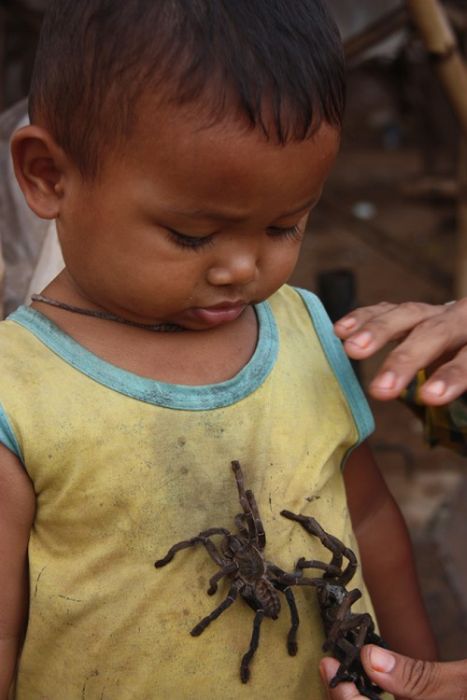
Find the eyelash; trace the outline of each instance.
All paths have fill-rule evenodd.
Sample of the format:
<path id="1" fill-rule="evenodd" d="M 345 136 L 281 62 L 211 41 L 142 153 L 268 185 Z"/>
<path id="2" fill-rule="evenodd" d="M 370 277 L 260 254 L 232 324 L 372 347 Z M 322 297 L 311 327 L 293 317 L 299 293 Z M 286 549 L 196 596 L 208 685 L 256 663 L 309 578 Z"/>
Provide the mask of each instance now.
<path id="1" fill-rule="evenodd" d="M 289 239 L 295 240 L 301 237 L 302 232 L 298 225 L 287 228 L 273 228 L 275 227 L 269 229 L 269 235 L 273 237 Z"/>
<path id="2" fill-rule="evenodd" d="M 172 229 L 167 228 L 170 239 L 177 245 L 182 248 L 186 248 L 197 251 L 209 246 L 213 244 L 214 240 L 212 235 L 198 238 L 185 235 L 178 232 Z"/>
<path id="3" fill-rule="evenodd" d="M 180 247 L 198 251 L 211 245 L 215 242 L 212 234 L 204 237 L 194 237 L 183 234 L 173 229 L 167 228 L 168 233 L 171 240 Z M 287 228 L 272 227 L 268 229 L 268 235 L 273 238 L 288 239 L 295 239 L 300 238 L 302 232 L 297 224 L 293 227 Z"/>

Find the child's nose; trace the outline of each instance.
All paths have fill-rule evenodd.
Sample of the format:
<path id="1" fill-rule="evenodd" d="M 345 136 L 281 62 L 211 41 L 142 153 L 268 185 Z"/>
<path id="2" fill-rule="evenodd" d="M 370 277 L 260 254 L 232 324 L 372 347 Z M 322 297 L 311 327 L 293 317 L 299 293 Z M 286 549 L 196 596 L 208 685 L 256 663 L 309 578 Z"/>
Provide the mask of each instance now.
<path id="1" fill-rule="evenodd" d="M 216 286 L 235 285 L 245 285 L 252 281 L 256 278 L 257 270 L 257 257 L 255 253 L 251 252 L 238 252 L 229 256 L 226 260 L 218 261 L 208 270 L 207 279 L 209 283 Z"/>

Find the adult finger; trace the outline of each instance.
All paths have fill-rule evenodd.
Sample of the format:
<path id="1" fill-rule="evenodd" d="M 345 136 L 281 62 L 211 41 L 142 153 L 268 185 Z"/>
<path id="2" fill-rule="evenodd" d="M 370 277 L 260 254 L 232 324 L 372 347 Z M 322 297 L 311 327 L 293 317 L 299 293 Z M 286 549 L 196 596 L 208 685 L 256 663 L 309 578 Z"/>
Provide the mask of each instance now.
<path id="1" fill-rule="evenodd" d="M 361 658 L 366 671 L 372 681 L 387 691 L 412 700 L 467 700 L 467 660 L 458 662 L 440 663 L 410 659 L 371 645 L 363 648 Z"/>
<path id="2" fill-rule="evenodd" d="M 329 683 L 336 673 L 339 667 L 339 663 L 334 659 L 328 657 L 321 659 L 320 666 L 320 671 L 325 687 L 326 685 L 329 700 L 365 700 L 364 696 L 361 695 L 353 683 L 341 683 L 335 688 L 330 688 Z"/>
<path id="3" fill-rule="evenodd" d="M 467 391 L 467 347 L 464 347 L 452 360 L 441 365 L 429 378 L 425 384 L 420 388 L 420 397 L 427 405 L 443 405 L 452 401 L 460 396 Z"/>
<path id="4" fill-rule="evenodd" d="M 449 402 L 464 391 L 467 384 L 467 355 L 465 351 L 467 344 L 467 323 L 460 323 L 458 311 L 449 309 L 418 324 L 396 348 L 387 356 L 378 373 L 369 386 L 370 394 L 381 400 L 396 398 L 420 368 L 428 368 L 433 365 L 439 365 L 437 377 L 433 375 L 427 383 L 421 396 L 427 402 L 435 405 Z M 454 354 L 457 360 L 444 362 L 442 358 L 451 358 Z"/>
<path id="5" fill-rule="evenodd" d="M 387 312 L 396 308 L 397 304 L 386 302 L 381 303 L 358 308 L 348 314 L 337 321 L 334 325 L 335 332 L 338 337 L 344 340 L 363 328 L 371 320 Z"/>
<path id="6" fill-rule="evenodd" d="M 365 322 L 352 332 L 344 337 L 344 347 L 348 355 L 354 359 L 363 359 L 370 356 L 383 347 L 389 342 L 403 338 L 409 333 L 413 332 L 422 324 L 432 318 L 446 313 L 446 307 L 442 305 L 438 306 L 415 302 L 407 302 L 396 306 L 392 305 L 383 305 L 379 312 L 372 307 L 373 311 L 371 317 L 368 313 Z M 340 327 L 338 322 L 335 326 L 336 333 Z"/>

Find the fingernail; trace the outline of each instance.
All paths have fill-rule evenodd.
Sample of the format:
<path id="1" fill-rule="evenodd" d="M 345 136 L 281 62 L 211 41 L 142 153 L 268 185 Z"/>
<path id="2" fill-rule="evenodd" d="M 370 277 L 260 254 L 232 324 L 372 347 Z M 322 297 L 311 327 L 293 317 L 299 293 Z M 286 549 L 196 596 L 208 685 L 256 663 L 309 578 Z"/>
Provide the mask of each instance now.
<path id="1" fill-rule="evenodd" d="M 370 661 L 372 668 L 376 671 L 383 673 L 390 673 L 394 669 L 396 662 L 394 656 L 379 647 L 372 647 L 370 654 Z"/>
<path id="2" fill-rule="evenodd" d="M 356 319 L 352 317 L 349 317 L 342 319 L 335 324 L 344 328 L 349 329 L 356 325 Z"/>
<path id="3" fill-rule="evenodd" d="M 395 388 L 397 379 L 396 374 L 392 371 L 387 371 L 376 379 L 373 381 L 373 386 L 378 388 L 387 390 Z"/>
<path id="4" fill-rule="evenodd" d="M 445 382 L 441 380 L 437 380 L 432 383 L 424 387 L 424 391 L 437 396 L 442 396 L 446 392 L 447 386 Z"/>
<path id="5" fill-rule="evenodd" d="M 372 334 L 366 331 L 350 338 L 347 342 L 354 344 L 363 349 L 369 346 L 372 341 Z"/>

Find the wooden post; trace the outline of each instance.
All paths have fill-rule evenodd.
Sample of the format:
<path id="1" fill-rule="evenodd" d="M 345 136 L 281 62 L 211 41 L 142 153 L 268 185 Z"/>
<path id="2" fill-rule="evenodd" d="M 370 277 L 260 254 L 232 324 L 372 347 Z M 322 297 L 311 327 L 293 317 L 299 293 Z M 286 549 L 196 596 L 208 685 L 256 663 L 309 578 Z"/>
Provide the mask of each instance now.
<path id="1" fill-rule="evenodd" d="M 5 68 L 6 56 L 6 12 L 5 8 L 0 6 L 0 112 L 4 110 L 5 106 L 5 84 L 6 72 Z"/>
<path id="2" fill-rule="evenodd" d="M 459 179 L 458 220 L 458 247 L 456 261 L 456 275 L 455 273 L 456 287 L 455 292 L 458 297 L 467 297 L 467 134 L 465 130 L 461 133 L 461 140 L 459 152 L 459 171 L 458 175 Z M 467 48 L 467 29 L 464 29 L 462 36 L 463 40 L 464 52 Z"/>
<path id="3" fill-rule="evenodd" d="M 435 70 L 447 94 L 449 100 L 458 118 L 462 130 L 467 136 L 467 69 L 458 48 L 457 42 L 446 15 L 438 0 L 407 0 L 407 4 L 411 17 L 421 36 L 429 55 L 433 61 Z"/>
<path id="4" fill-rule="evenodd" d="M 463 134 L 461 138 L 459 173 L 459 195 L 457 217 L 458 221 L 457 244 L 457 251 L 455 273 L 455 293 L 456 297 L 467 297 L 467 135 Z"/>
<path id="5" fill-rule="evenodd" d="M 455 270 L 455 293 L 456 297 L 467 296 L 467 68 L 458 47 L 456 39 L 443 8 L 438 0 L 407 0 L 407 6 L 411 17 L 420 34 L 434 65 L 435 70 L 444 88 L 450 103 L 458 119 L 461 130 L 461 141 L 459 171 L 459 192 L 458 215 L 457 250 Z"/>

